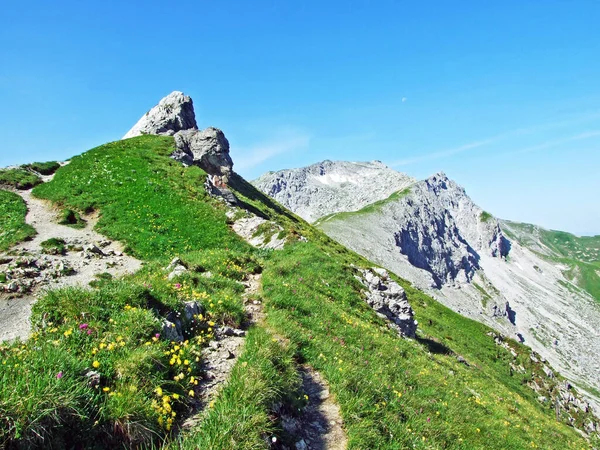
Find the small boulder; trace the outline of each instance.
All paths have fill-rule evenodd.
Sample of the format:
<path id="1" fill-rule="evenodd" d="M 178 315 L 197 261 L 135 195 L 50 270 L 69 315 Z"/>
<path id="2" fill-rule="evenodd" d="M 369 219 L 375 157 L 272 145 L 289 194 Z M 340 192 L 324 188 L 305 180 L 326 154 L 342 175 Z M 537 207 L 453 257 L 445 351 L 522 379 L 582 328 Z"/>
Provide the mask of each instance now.
<path id="1" fill-rule="evenodd" d="M 223 175 L 227 176 L 232 172 L 233 162 L 229 154 L 229 143 L 222 131 L 214 127 L 210 127 L 203 130 L 187 130 L 179 132 L 175 135 L 175 140 L 178 151 L 173 154 L 173 158 L 189 165 L 197 165 L 211 175 Z M 227 182 L 226 178 L 223 182 Z"/>

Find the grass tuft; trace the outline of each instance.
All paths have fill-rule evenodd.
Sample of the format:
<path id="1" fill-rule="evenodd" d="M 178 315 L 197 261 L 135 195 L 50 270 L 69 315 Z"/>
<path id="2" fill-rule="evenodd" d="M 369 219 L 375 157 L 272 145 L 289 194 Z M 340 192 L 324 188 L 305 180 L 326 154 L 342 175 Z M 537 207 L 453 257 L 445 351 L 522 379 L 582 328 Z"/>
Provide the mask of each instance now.
<path id="1" fill-rule="evenodd" d="M 42 182 L 41 178 L 26 169 L 20 168 L 16 168 L 12 169 L 6 169 L 0 170 L 0 186 L 9 187 L 21 190 L 25 190 L 30 189 Z"/>
<path id="2" fill-rule="evenodd" d="M 36 162 L 22 166 L 23 168 L 32 170 L 42 175 L 50 175 L 56 172 L 60 168 L 60 164 L 54 160 L 49 162 Z"/>
<path id="3" fill-rule="evenodd" d="M 33 237 L 36 233 L 35 229 L 31 226 L 25 223 L 25 219 L 27 212 L 27 206 L 21 197 L 14 193 L 0 189 L 0 251 L 6 250 L 15 244 L 22 241 Z"/>

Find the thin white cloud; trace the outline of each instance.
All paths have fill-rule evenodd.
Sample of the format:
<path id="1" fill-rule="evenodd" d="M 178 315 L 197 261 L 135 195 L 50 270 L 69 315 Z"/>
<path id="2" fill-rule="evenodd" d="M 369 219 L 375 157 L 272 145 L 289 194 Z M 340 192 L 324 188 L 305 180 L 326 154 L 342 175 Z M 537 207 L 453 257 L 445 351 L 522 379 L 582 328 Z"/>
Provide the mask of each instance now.
<path id="1" fill-rule="evenodd" d="M 589 139 L 600 136 L 600 130 L 594 130 L 587 132 L 581 133 L 570 137 L 546 142 L 545 143 L 517 150 L 503 153 L 503 155 L 507 155 L 528 153 L 547 149 L 559 146 L 565 144 L 578 141 Z"/>
<path id="2" fill-rule="evenodd" d="M 487 145 L 493 142 L 493 138 L 485 140 L 474 142 L 458 147 L 451 149 L 436 152 L 414 157 L 395 161 L 389 164 L 390 167 L 396 167 L 403 166 L 426 161 L 438 159 L 454 155 Z"/>
<path id="3" fill-rule="evenodd" d="M 572 119 L 510 130 L 491 137 L 477 141 L 454 148 L 425 154 L 400 160 L 395 161 L 389 164 L 390 167 L 398 167 L 426 161 L 439 159 L 458 154 L 489 145 L 505 138 L 531 134 L 549 130 L 583 123 L 600 118 L 600 113 L 595 113 Z M 511 152 L 504 154 L 523 153 L 540 150 L 579 140 L 586 139 L 598 136 L 600 132 L 596 131 L 592 131 L 567 138 L 542 144 Z"/>
<path id="4" fill-rule="evenodd" d="M 289 130 L 285 130 L 278 133 L 273 137 L 261 143 L 247 147 L 238 147 L 232 150 L 234 163 L 236 170 L 245 170 L 253 168 L 270 159 L 281 154 L 294 152 L 308 147 L 310 141 L 310 137 L 307 133 Z"/>

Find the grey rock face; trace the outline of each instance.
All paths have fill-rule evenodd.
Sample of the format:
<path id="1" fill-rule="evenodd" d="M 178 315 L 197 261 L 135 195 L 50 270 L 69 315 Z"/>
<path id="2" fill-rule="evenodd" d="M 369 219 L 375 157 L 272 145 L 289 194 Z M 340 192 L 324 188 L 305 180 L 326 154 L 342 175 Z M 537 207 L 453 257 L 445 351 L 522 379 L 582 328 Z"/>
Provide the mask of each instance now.
<path id="1" fill-rule="evenodd" d="M 180 258 L 176 257 L 171 262 L 165 269 L 165 270 L 170 272 L 167 277 L 168 280 L 172 280 L 182 275 L 187 272 L 187 269 L 183 263 Z"/>
<path id="2" fill-rule="evenodd" d="M 366 301 L 378 314 L 391 322 L 390 325 L 405 337 L 414 338 L 416 333 L 417 326 L 417 322 L 414 318 L 414 312 L 407 299 L 404 289 L 397 283 L 390 278 L 388 272 L 382 269 L 375 268 L 371 270 L 361 270 L 362 276 L 358 279 L 368 288 Z"/>
<path id="3" fill-rule="evenodd" d="M 388 198 L 391 194 L 404 189 L 416 181 L 413 178 L 393 170 L 379 161 L 363 162 L 324 161 L 307 167 L 267 173 L 252 182 L 258 189 L 270 196 L 306 220 L 312 222 L 326 215 L 344 211 L 356 211 L 375 201 Z"/>
<path id="4" fill-rule="evenodd" d="M 511 244 L 504 236 L 496 220 L 490 217 L 483 221 L 483 210 L 476 206 L 461 187 L 441 173 L 412 185 L 408 194 L 381 205 L 377 213 L 335 216 L 319 222 L 318 226 L 332 237 L 377 262 L 385 265 L 389 260 L 389 253 L 397 252 L 405 257 L 412 266 L 427 271 L 431 278 L 429 282 L 433 287 L 439 288 L 446 284 L 469 283 L 480 268 L 481 254 L 497 257 L 507 256 Z"/>
<path id="5" fill-rule="evenodd" d="M 283 231 L 283 228 L 274 222 L 269 222 L 262 218 L 255 215 L 240 218 L 233 223 L 232 228 L 236 233 L 253 246 L 259 248 L 265 248 L 277 250 L 283 249 L 286 242 L 286 236 L 279 238 L 279 233 Z M 263 228 L 266 223 L 269 229 L 259 233 L 261 225 Z"/>
<path id="6" fill-rule="evenodd" d="M 464 240 L 476 250 L 494 257 L 502 257 L 507 256 L 510 250 L 510 243 L 503 233 L 497 220 L 486 213 L 472 201 L 463 188 L 447 177 L 444 173 L 440 172 L 417 184 L 413 191 L 416 196 L 428 196 L 436 199 L 436 205 L 437 209 L 443 208 L 450 212 Z"/>
<path id="7" fill-rule="evenodd" d="M 173 135 L 177 132 L 182 130 L 197 129 L 193 103 L 191 98 L 178 91 L 174 91 L 163 99 L 140 119 L 125 135 L 123 139 L 139 136 L 143 134 L 152 134 Z"/>
<path id="8" fill-rule="evenodd" d="M 229 154 L 229 143 L 222 131 L 214 127 L 210 127 L 204 130 L 187 130 L 181 131 L 175 134 L 175 140 L 178 151 L 173 154 L 174 159 L 189 165 L 198 165 L 211 175 L 229 175 L 233 166 L 233 162 Z"/>

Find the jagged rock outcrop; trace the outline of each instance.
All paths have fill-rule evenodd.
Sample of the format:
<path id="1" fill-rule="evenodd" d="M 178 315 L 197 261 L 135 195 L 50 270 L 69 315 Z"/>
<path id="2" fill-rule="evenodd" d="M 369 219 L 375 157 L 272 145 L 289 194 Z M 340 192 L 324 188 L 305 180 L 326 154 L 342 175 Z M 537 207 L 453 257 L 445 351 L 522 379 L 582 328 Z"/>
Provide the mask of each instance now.
<path id="1" fill-rule="evenodd" d="M 480 251 L 495 257 L 508 255 L 510 242 L 504 237 L 497 221 L 487 215 L 473 203 L 464 190 L 444 174 L 440 173 L 412 186 L 410 194 L 395 202 L 391 202 L 386 209 L 397 226 L 393 234 L 396 246 L 412 265 L 430 272 L 436 287 L 455 282 L 470 282 L 479 268 Z"/>
<path id="2" fill-rule="evenodd" d="M 222 197 L 229 203 L 235 203 L 236 199 L 226 186 L 234 165 L 229 154 L 229 143 L 222 131 L 213 127 L 198 131 L 192 99 L 178 91 L 174 91 L 162 100 L 139 120 L 123 139 L 129 138 L 145 134 L 153 134 L 174 136 L 176 149 L 171 156 L 185 165 L 197 165 L 209 174 L 207 188 L 209 193 Z"/>
<path id="3" fill-rule="evenodd" d="M 312 222 L 328 214 L 345 211 L 356 211 L 375 201 L 384 199 L 396 192 L 404 189 L 416 181 L 413 178 L 393 170 L 378 161 L 362 162 L 324 161 L 307 167 L 266 173 L 252 183 L 259 189 L 279 202 L 306 220 Z"/>
<path id="4" fill-rule="evenodd" d="M 473 202 L 462 187 L 447 177 L 445 173 L 440 172 L 415 185 L 412 190 L 415 197 L 426 197 L 435 198 L 437 209 L 444 209 L 450 212 L 455 223 L 465 241 L 477 251 L 486 253 L 494 257 L 502 257 L 507 256 L 510 250 L 510 242 L 504 235 L 497 220 L 483 210 Z"/>
<path id="5" fill-rule="evenodd" d="M 363 276 L 358 278 L 367 288 L 366 301 L 376 312 L 380 316 L 388 320 L 390 327 L 394 328 L 403 336 L 410 338 L 415 338 L 418 323 L 414 318 L 414 312 L 407 299 L 405 291 L 399 284 L 392 280 L 386 270 L 378 268 L 373 268 L 372 270 L 364 269 L 360 271 Z"/>
<path id="6" fill-rule="evenodd" d="M 140 119 L 125 135 L 123 139 L 139 136 L 143 134 L 153 134 L 174 135 L 176 132 L 184 130 L 197 129 L 197 127 L 192 99 L 179 91 L 174 91 L 163 99 Z"/>

